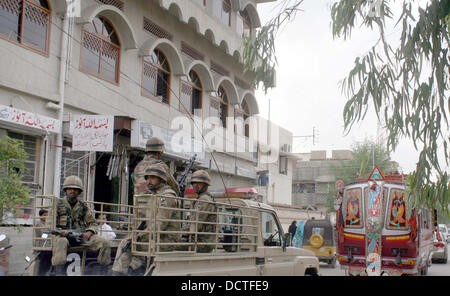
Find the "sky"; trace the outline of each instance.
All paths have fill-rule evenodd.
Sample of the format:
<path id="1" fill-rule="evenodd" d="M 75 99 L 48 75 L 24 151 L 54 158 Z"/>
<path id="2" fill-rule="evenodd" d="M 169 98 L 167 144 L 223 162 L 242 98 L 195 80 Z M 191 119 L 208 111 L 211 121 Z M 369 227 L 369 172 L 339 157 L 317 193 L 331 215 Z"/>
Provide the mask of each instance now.
<path id="1" fill-rule="evenodd" d="M 371 106 L 364 120 L 354 125 L 350 132 L 345 136 L 344 131 L 343 110 L 347 100 L 339 87 L 340 81 L 346 77 L 352 68 L 356 57 L 364 55 L 375 43 L 378 39 L 378 31 L 372 31 L 364 29 L 354 30 L 350 40 L 338 39 L 332 40 L 330 8 L 334 1 L 328 0 L 305 0 L 300 7 L 303 11 L 297 13 L 296 17 L 277 35 L 276 44 L 276 54 L 278 62 L 277 71 L 277 85 L 266 94 L 261 90 L 256 91 L 261 117 L 269 118 L 269 100 L 270 102 L 270 120 L 293 133 L 293 136 L 305 136 L 312 135 L 313 127 L 319 130 L 318 142 L 313 145 L 312 138 L 293 138 L 293 152 L 309 152 L 313 150 L 327 150 L 330 158 L 332 150 L 351 149 L 353 143 L 376 138 L 377 131 L 386 134 L 378 125 L 377 117 L 374 110 Z M 414 170 L 419 154 L 414 148 L 411 140 L 402 139 L 396 149 L 391 155 L 391 159 L 398 162 L 403 173 L 408 173 Z M 258 9 L 262 25 L 266 24 L 280 9 L 278 2 L 259 4 Z M 388 40 L 395 41 L 401 31 L 400 27 L 387 31 Z"/>

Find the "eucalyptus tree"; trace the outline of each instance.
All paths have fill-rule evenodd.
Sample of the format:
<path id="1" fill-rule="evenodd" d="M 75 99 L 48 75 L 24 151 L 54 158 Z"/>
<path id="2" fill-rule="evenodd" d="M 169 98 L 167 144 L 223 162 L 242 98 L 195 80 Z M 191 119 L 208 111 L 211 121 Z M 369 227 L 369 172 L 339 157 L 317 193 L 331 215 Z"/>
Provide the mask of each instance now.
<path id="1" fill-rule="evenodd" d="M 409 177 L 410 196 L 415 203 L 432 207 L 439 207 L 448 214 L 450 197 L 448 168 L 450 159 L 449 154 L 450 131 L 449 124 L 450 107 L 449 92 L 449 52 L 450 0 L 432 0 L 428 1 L 406 0 L 340 0 L 333 3 L 330 12 L 332 38 L 351 39 L 352 30 L 360 28 L 377 31 L 379 37 L 368 52 L 355 58 L 353 67 L 341 83 L 341 89 L 347 99 L 343 114 L 345 132 L 349 132 L 354 124 L 363 121 L 369 109 L 373 109 L 387 132 L 386 146 L 389 152 L 395 150 L 401 138 L 411 138 L 416 150 L 420 152 L 415 171 Z M 255 39 L 245 39 L 244 59 L 247 69 L 254 72 L 255 85 L 262 84 L 264 91 L 274 86 L 266 83 L 273 75 L 276 64 L 275 36 L 280 27 L 292 20 L 303 1 L 283 0 L 282 11 L 259 30 Z M 386 32 L 387 24 L 392 22 L 401 30 L 397 42 L 388 41 Z"/>

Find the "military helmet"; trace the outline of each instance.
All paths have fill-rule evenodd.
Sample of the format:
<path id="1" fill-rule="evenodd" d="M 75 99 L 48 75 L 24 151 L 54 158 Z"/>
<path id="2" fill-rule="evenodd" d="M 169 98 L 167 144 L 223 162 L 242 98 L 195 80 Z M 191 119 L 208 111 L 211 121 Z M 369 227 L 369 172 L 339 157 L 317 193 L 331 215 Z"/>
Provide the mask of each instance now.
<path id="1" fill-rule="evenodd" d="M 64 191 L 69 188 L 73 188 L 81 190 L 82 193 L 84 190 L 83 184 L 81 179 L 77 176 L 73 175 L 65 178 L 62 189 Z"/>
<path id="2" fill-rule="evenodd" d="M 200 183 L 204 183 L 208 185 L 208 186 L 211 185 L 211 179 L 209 175 L 206 171 L 202 170 L 198 170 L 194 172 L 191 177 L 191 184 L 196 182 Z"/>
<path id="3" fill-rule="evenodd" d="M 156 137 L 152 137 L 151 139 L 147 140 L 146 145 L 145 152 L 164 152 L 165 148 L 164 143 L 160 138 Z"/>
<path id="4" fill-rule="evenodd" d="M 144 174 L 144 177 L 147 178 L 147 176 L 154 176 L 158 177 L 164 181 L 167 182 L 168 177 L 168 173 L 166 167 L 163 163 L 157 163 L 152 165 L 147 168 Z"/>

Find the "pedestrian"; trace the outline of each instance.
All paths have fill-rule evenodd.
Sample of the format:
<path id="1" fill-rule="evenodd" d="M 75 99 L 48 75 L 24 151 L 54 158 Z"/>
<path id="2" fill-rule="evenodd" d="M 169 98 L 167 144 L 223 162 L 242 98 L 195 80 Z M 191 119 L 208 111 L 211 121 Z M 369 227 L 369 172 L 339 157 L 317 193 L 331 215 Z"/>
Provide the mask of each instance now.
<path id="1" fill-rule="evenodd" d="M 164 165 L 167 172 L 169 172 L 169 168 L 162 160 L 162 155 L 165 150 L 164 142 L 160 138 L 154 137 L 146 141 L 146 146 L 145 151 L 146 155 L 144 157 L 136 166 L 133 173 L 134 175 L 134 194 L 144 194 L 147 190 L 147 183 L 144 175 L 147 169 L 152 165 L 158 163 Z M 172 175 L 168 174 L 168 180 L 167 182 L 179 197 L 180 191 L 179 186 L 177 182 Z"/>
<path id="2" fill-rule="evenodd" d="M 110 263 L 111 250 L 108 241 L 104 238 L 97 235 L 98 226 L 89 208 L 86 203 L 78 199 L 80 195 L 84 190 L 82 182 L 80 178 L 76 176 L 68 176 L 63 183 L 63 190 L 67 196 L 63 198 L 58 199 L 56 208 L 57 212 L 56 219 L 56 226 L 64 230 L 80 229 L 85 232 L 82 235 L 82 241 L 81 246 L 88 248 L 88 250 L 98 251 L 97 261 L 102 267 L 102 273 L 107 273 L 107 267 Z M 53 242 L 52 257 L 51 262 L 55 269 L 57 275 L 66 275 L 65 266 L 67 259 L 67 249 L 71 246 L 67 237 L 68 232 L 63 232 L 63 236 L 56 236 Z"/>
<path id="3" fill-rule="evenodd" d="M 304 223 L 303 221 L 299 221 L 294 238 L 292 242 L 292 245 L 295 247 L 302 248 L 303 240 L 304 227 Z"/>
<path id="4" fill-rule="evenodd" d="M 203 170 L 198 170 L 192 174 L 191 183 L 194 191 L 198 196 L 197 200 L 193 202 L 191 208 L 195 210 L 198 215 L 197 219 L 193 219 L 199 221 L 197 225 L 197 252 L 202 253 L 206 253 L 210 252 L 214 249 L 214 245 L 206 245 L 201 243 L 215 243 L 216 221 L 217 214 L 212 214 L 217 211 L 216 206 L 212 203 L 213 200 L 207 188 L 211 185 L 211 180 L 209 174 Z M 213 233 L 213 235 L 206 235 L 201 233 Z M 205 222 L 207 223 L 200 223 Z"/>
<path id="5" fill-rule="evenodd" d="M 294 219 L 289 227 L 288 231 L 290 235 L 290 245 L 292 245 L 292 241 L 296 232 L 297 227 L 296 224 L 297 223 Z"/>
<path id="6" fill-rule="evenodd" d="M 39 240 L 36 240 L 35 246 L 38 247 L 43 247 L 46 240 L 42 240 L 37 238 L 43 238 L 42 237 L 43 233 L 47 230 L 47 223 L 46 219 L 48 216 L 48 210 L 42 208 L 39 212 L 39 219 L 36 223 L 34 227 L 35 231 L 35 237 Z"/>
<path id="7" fill-rule="evenodd" d="M 101 237 L 103 237 L 109 241 L 110 240 L 112 240 L 116 238 L 116 234 L 115 233 L 110 225 L 106 223 L 108 220 L 106 215 L 101 213 L 97 213 L 98 228 L 98 232 Z"/>

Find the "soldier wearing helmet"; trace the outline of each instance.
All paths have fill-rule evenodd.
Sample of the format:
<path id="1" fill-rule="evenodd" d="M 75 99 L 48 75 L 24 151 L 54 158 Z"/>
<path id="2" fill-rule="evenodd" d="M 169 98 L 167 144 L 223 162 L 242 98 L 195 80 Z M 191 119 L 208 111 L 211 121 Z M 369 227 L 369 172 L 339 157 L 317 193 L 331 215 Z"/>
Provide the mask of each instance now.
<path id="1" fill-rule="evenodd" d="M 207 222 L 203 223 L 199 222 L 197 228 L 198 235 L 197 236 L 197 252 L 205 253 L 210 252 L 214 249 L 214 245 L 202 245 L 202 243 L 215 243 L 215 235 L 211 235 L 199 234 L 203 232 L 216 233 L 216 225 L 211 223 L 216 223 L 217 215 L 212 213 L 216 211 L 216 206 L 212 203 L 213 200 L 207 189 L 211 184 L 211 180 L 209 174 L 203 170 L 198 170 L 193 173 L 191 177 L 191 182 L 194 192 L 198 195 L 198 199 L 192 203 L 192 209 L 198 211 L 197 221 Z"/>
<path id="2" fill-rule="evenodd" d="M 111 250 L 107 240 L 97 235 L 97 224 L 89 208 L 86 203 L 78 199 L 84 188 L 81 179 L 76 176 L 68 176 L 63 183 L 63 190 L 66 196 L 57 200 L 56 212 L 56 224 L 58 228 L 70 230 L 75 229 L 85 231 L 82 236 L 83 241 L 81 245 L 89 249 L 99 252 L 97 260 L 103 267 L 102 272 L 106 273 L 107 267 L 110 263 L 110 256 Z M 58 236 L 54 238 L 53 246 L 52 265 L 55 266 L 56 275 L 65 275 L 65 266 L 67 255 L 67 248 L 71 246 L 67 237 L 67 231 L 62 236 Z"/>
<path id="3" fill-rule="evenodd" d="M 144 158 L 137 165 L 134 171 L 134 194 L 143 194 L 146 190 L 147 183 L 144 177 L 145 172 L 148 168 L 151 165 L 159 163 L 164 164 L 166 167 L 167 172 L 169 172 L 169 169 L 165 163 L 161 159 L 163 153 L 165 149 L 164 142 L 160 138 L 154 137 L 147 141 L 145 150 L 146 154 Z M 176 193 L 178 196 L 180 192 L 179 186 L 174 177 L 168 174 L 168 178 L 167 182 Z"/>
<path id="4" fill-rule="evenodd" d="M 146 188 L 143 194 L 153 194 L 162 195 L 162 197 L 157 199 L 158 207 L 178 208 L 178 201 L 175 199 L 177 196 L 175 192 L 167 183 L 169 176 L 166 165 L 161 163 L 157 163 L 148 167 L 144 173 L 144 177 L 146 181 Z M 128 249 L 126 253 L 122 253 L 122 247 L 125 245 L 126 241 L 132 238 L 127 238 L 120 243 L 118 249 L 112 270 L 114 275 L 128 274 L 130 267 L 133 271 L 143 266 L 144 262 L 140 257 L 132 255 L 130 250 Z M 163 219 L 180 220 L 180 212 L 175 210 L 163 209 L 159 209 L 157 213 L 157 218 Z M 171 222 L 161 221 L 160 231 L 180 231 L 181 227 L 181 222 Z M 168 234 L 162 233 L 159 238 L 159 242 L 164 243 L 172 243 L 181 241 L 180 234 Z M 181 248 L 174 246 L 160 246 L 160 251 L 167 251 L 178 250 Z M 148 234 L 140 237 L 139 241 L 142 242 L 149 241 Z M 151 205 L 152 199 L 148 199 L 148 205 Z M 145 215 L 139 212 L 137 216 L 141 216 Z"/>

